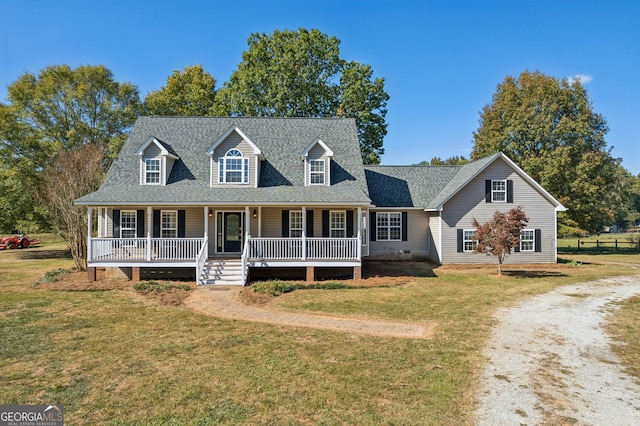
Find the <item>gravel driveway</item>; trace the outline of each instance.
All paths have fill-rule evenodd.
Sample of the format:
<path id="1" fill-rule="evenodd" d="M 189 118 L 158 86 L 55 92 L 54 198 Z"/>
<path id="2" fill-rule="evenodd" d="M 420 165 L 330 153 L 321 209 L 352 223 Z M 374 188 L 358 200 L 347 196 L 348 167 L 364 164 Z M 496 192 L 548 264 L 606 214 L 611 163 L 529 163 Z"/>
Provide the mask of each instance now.
<path id="1" fill-rule="evenodd" d="M 476 415 L 478 425 L 531 425 L 550 424 L 611 425 L 640 425 L 640 386 L 622 370 L 619 360 L 611 350 L 612 342 L 602 328 L 609 312 L 615 308 L 615 303 L 640 293 L 640 276 L 607 279 L 589 283 L 566 286 L 533 298 L 515 307 L 502 309 L 495 315 L 498 322 L 484 352 L 488 361 L 482 376 L 483 385 L 478 395 L 479 405 Z"/>

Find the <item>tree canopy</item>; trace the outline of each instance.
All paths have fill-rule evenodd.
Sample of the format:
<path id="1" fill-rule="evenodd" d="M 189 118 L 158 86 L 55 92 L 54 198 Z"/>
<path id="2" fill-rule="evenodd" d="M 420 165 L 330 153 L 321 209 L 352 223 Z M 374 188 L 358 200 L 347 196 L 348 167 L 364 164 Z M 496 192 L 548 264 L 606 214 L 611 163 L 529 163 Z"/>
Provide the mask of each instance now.
<path id="1" fill-rule="evenodd" d="M 560 218 L 561 226 L 575 230 L 598 231 L 603 225 L 613 223 L 614 213 L 612 206 L 620 198 L 615 177 L 620 167 L 620 160 L 613 158 L 604 138 L 609 129 L 603 115 L 594 112 L 586 91 L 579 81 L 560 80 L 538 72 L 525 71 L 516 78 L 509 76 L 498 86 L 490 104 L 484 106 L 480 114 L 480 125 L 473 135 L 474 141 L 472 161 L 501 150 L 569 209 Z"/>
<path id="2" fill-rule="evenodd" d="M 216 92 L 215 86 L 216 82 L 215 78 L 204 70 L 201 65 L 188 66 L 181 72 L 176 70 L 167 78 L 166 85 L 160 89 L 149 93 L 144 99 L 145 113 L 152 115 L 175 116 L 203 116 L 212 115 L 214 111 Z"/>
<path id="3" fill-rule="evenodd" d="M 0 204 L 4 213 L 0 225 L 4 232 L 29 222 L 44 222 L 47 211 L 46 205 L 36 203 L 36 189 L 42 185 L 42 171 L 56 159 L 59 153 L 78 149 L 82 146 L 100 144 L 104 150 L 103 171 L 107 168 L 110 160 L 116 156 L 130 129 L 141 110 L 141 105 L 136 87 L 128 83 L 120 83 L 115 80 L 110 70 L 103 66 L 83 66 L 73 69 L 66 65 L 57 65 L 44 68 L 36 75 L 26 72 L 8 87 L 8 104 L 0 104 L 0 175 L 1 183 Z"/>
<path id="4" fill-rule="evenodd" d="M 254 33 L 248 39 L 249 48 L 242 55 L 242 60 L 230 78 L 218 92 L 215 110 L 217 115 L 236 115 L 274 117 L 344 117 L 355 118 L 364 162 L 368 164 L 378 164 L 383 151 L 383 139 L 386 134 L 386 106 L 389 96 L 384 90 L 384 78 L 373 78 L 373 71 L 369 65 L 346 61 L 340 58 L 339 41 L 334 35 L 330 37 L 316 29 L 308 30 L 302 28 L 297 31 L 274 31 L 271 35 Z"/>

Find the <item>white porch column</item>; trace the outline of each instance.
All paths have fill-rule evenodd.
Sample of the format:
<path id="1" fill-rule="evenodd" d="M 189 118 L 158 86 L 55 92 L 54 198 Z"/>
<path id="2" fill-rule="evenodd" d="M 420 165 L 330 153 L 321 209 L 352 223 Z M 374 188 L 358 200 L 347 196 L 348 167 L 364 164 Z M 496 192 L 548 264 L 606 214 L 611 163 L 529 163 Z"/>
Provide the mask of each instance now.
<path id="1" fill-rule="evenodd" d="M 244 223 L 245 230 L 244 228 L 245 239 L 244 243 L 246 244 L 248 239 L 250 236 L 250 214 L 249 207 L 245 205 L 245 225 Z"/>
<path id="2" fill-rule="evenodd" d="M 92 238 L 92 219 L 93 211 L 92 207 L 88 207 L 88 212 L 87 233 L 88 231 L 87 238 L 87 261 L 90 261 L 92 258 L 91 242 Z"/>
<path id="3" fill-rule="evenodd" d="M 205 205 L 203 209 L 204 217 L 204 237 L 205 239 L 208 238 L 208 228 L 209 224 L 208 213 L 208 207 L 206 206 Z"/>
<path id="4" fill-rule="evenodd" d="M 151 243 L 152 229 L 153 225 L 152 224 L 153 216 L 152 207 L 148 205 L 147 210 L 147 261 L 151 261 L 151 248 L 152 250 Z"/>
<path id="5" fill-rule="evenodd" d="M 262 236 L 261 230 L 262 214 L 262 206 L 259 206 L 258 209 L 258 238 L 261 238 Z"/>
<path id="6" fill-rule="evenodd" d="M 97 210 L 97 217 L 98 229 L 97 236 L 98 238 L 102 238 L 104 236 L 102 232 L 103 232 L 103 220 L 104 208 L 99 207 Z"/>
<path id="7" fill-rule="evenodd" d="M 357 218 L 358 216 L 357 225 L 357 236 L 358 240 L 357 249 L 357 257 L 360 261 L 361 257 L 362 247 L 362 237 L 361 233 L 362 223 L 362 211 L 361 207 L 357 207 Z"/>
<path id="8" fill-rule="evenodd" d="M 304 205 L 302 208 L 302 260 L 306 260 L 306 208 Z"/>

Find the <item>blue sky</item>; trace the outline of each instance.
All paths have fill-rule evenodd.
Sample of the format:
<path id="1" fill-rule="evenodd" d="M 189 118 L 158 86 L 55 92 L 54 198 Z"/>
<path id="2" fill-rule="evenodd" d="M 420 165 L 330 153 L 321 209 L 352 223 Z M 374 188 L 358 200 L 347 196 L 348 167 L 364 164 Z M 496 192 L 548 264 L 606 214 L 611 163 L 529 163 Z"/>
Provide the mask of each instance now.
<path id="1" fill-rule="evenodd" d="M 0 0 L 0 100 L 6 101 L 6 87 L 26 71 L 36 73 L 47 65 L 66 63 L 71 66 L 105 64 L 119 80 L 137 84 L 142 95 L 162 87 L 172 71 L 200 63 L 222 85 L 238 65 L 250 33 L 270 33 L 277 29 L 316 28 L 341 40 L 341 57 L 372 65 L 376 77 L 383 77 L 390 97 L 387 117 L 388 127 L 382 164 L 411 164 L 437 156 L 443 158 L 458 155 L 470 156 L 473 131 L 478 128 L 479 110 L 490 101 L 497 85 L 508 75 L 516 76 L 524 70 L 537 70 L 557 78 L 583 76 L 594 110 L 606 118 L 611 129 L 606 138 L 614 156 L 623 158 L 623 166 L 635 175 L 640 174 L 640 0 L 599 1 L 523 0 L 501 1 L 324 1 L 320 2 L 290 1 L 138 1 L 134 0 L 86 1 L 74 0 L 56 1 Z"/>

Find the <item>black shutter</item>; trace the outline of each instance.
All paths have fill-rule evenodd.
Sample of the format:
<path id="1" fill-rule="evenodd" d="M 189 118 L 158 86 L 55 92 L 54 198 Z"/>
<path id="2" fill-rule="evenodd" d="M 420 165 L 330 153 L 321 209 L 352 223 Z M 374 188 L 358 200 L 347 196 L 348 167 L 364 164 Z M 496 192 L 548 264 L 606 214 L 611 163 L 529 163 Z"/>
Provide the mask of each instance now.
<path id="1" fill-rule="evenodd" d="M 513 203 L 513 181 L 511 180 L 507 180 L 507 202 L 509 203 Z"/>
<path id="2" fill-rule="evenodd" d="M 306 213 L 306 237 L 313 237 L 314 235 L 313 229 L 314 227 L 313 214 L 313 210 L 307 210 Z"/>
<path id="3" fill-rule="evenodd" d="M 145 210 L 137 210 L 136 217 L 136 234 L 138 238 L 144 238 L 145 236 Z"/>
<path id="4" fill-rule="evenodd" d="M 160 238 L 161 224 L 161 211 L 159 210 L 154 210 L 153 213 L 153 237 L 156 238 Z"/>
<path id="5" fill-rule="evenodd" d="M 402 222 L 401 226 L 402 226 L 401 230 L 402 234 L 402 241 L 408 241 L 408 213 L 406 212 L 402 212 Z"/>
<path id="6" fill-rule="evenodd" d="M 289 210 L 282 210 L 281 232 L 282 237 L 289 237 Z"/>
<path id="7" fill-rule="evenodd" d="M 322 210 L 322 236 L 326 238 L 327 237 L 329 237 L 330 232 L 329 223 L 330 217 L 329 210 Z"/>
<path id="8" fill-rule="evenodd" d="M 541 230 L 542 229 L 535 229 L 535 252 L 542 252 Z"/>
<path id="9" fill-rule="evenodd" d="M 492 188 L 492 181 L 490 180 L 485 180 L 485 199 L 487 203 L 491 203 L 492 197 L 491 198 Z"/>
<path id="10" fill-rule="evenodd" d="M 354 223 L 353 225 L 354 219 L 354 214 L 353 210 L 347 210 L 346 213 L 346 237 L 349 238 L 353 237 L 354 231 Z"/>
<path id="11" fill-rule="evenodd" d="M 464 250 L 464 240 L 463 242 L 464 234 L 464 230 L 462 229 L 457 229 L 457 251 L 458 253 L 462 253 Z"/>
<path id="12" fill-rule="evenodd" d="M 113 220 L 113 238 L 120 238 L 120 210 L 113 210 L 112 218 Z"/>
<path id="13" fill-rule="evenodd" d="M 180 238 L 185 238 L 186 213 L 185 210 L 178 210 L 178 224 L 177 237 Z"/>
<path id="14" fill-rule="evenodd" d="M 518 253 L 519 251 L 520 253 L 520 246 L 521 242 L 519 241 L 521 241 L 519 238 L 518 242 L 514 248 L 514 252 Z M 521 235 L 522 237 L 522 234 Z"/>
<path id="15" fill-rule="evenodd" d="M 376 241 L 377 239 L 377 223 L 376 212 L 371 211 L 369 217 L 370 215 L 370 221 L 369 225 L 370 229 L 370 241 Z"/>

